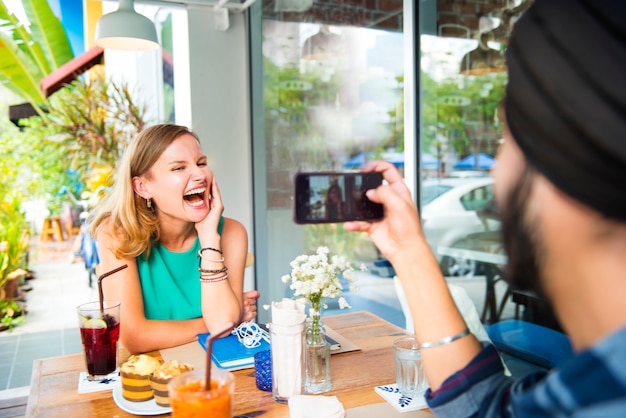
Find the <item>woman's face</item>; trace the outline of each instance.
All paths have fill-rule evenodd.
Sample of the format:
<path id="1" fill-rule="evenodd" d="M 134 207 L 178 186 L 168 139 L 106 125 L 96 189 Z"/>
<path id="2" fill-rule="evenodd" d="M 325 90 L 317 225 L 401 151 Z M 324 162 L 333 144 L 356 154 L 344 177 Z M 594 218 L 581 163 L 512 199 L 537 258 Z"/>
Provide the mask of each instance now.
<path id="1" fill-rule="evenodd" d="M 210 186 L 214 175 L 207 165 L 207 157 L 202 151 L 198 142 L 192 135 L 183 134 L 172 142 L 146 174 L 142 178 L 145 189 L 152 198 L 158 209 L 159 217 L 168 216 L 190 222 L 197 222 L 205 218 L 209 211 Z"/>

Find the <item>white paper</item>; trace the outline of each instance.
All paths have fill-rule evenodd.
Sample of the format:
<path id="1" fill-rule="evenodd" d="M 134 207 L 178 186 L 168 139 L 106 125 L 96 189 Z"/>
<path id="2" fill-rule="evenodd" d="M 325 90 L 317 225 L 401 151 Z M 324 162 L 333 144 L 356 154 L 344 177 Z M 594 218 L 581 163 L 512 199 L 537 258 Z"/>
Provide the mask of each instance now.
<path id="1" fill-rule="evenodd" d="M 343 406 L 336 396 L 325 396 L 297 395 L 290 398 L 288 402 L 290 418 L 345 418 L 345 411 Z"/>

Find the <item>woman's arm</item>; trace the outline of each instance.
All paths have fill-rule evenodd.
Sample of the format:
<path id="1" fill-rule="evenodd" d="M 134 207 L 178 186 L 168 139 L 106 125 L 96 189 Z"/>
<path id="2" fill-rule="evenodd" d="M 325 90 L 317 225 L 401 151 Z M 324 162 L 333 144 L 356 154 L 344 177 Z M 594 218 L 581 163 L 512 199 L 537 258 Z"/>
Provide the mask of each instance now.
<path id="1" fill-rule="evenodd" d="M 218 232 L 218 225 L 224 209 L 219 188 L 215 177 L 213 177 L 210 195 L 207 200 L 210 210 L 207 216 L 195 225 L 202 248 L 212 248 L 202 252 L 201 267 L 207 270 L 218 270 L 227 266 L 228 280 L 201 280 L 202 309 L 203 319 L 210 333 L 222 329 L 228 323 L 238 324 L 241 320 L 243 311 L 243 278 L 248 245 L 247 233 L 242 224 L 235 220 L 225 217 L 221 236 Z M 220 276 L 219 276 L 209 275 L 209 279 Z"/>
<path id="2" fill-rule="evenodd" d="M 116 248 L 116 239 L 106 229 L 109 223 L 105 221 L 98 231 L 97 238 L 100 261 L 98 269 L 101 275 L 127 263 L 128 267 L 107 277 L 102 281 L 104 298 L 108 300 L 116 300 L 121 302 L 120 343 L 131 353 L 142 353 L 150 351 L 184 344 L 195 340 L 198 333 L 207 332 L 207 328 L 202 318 L 186 320 L 149 320 L 145 317 L 143 299 L 136 261 L 135 259 L 117 259 L 110 248 Z"/>
<path id="3" fill-rule="evenodd" d="M 224 324 L 231 322 L 237 324 L 241 322 L 243 311 L 243 284 L 245 264 L 248 249 L 247 232 L 241 223 L 231 218 L 225 218 L 221 240 L 221 245 L 224 261 L 224 266 L 228 267 L 228 279 L 223 281 L 202 283 L 202 309 L 204 321 L 209 331 L 223 328 Z"/>
<path id="4" fill-rule="evenodd" d="M 413 319 L 416 337 L 421 343 L 439 341 L 444 338 L 459 334 L 467 327 L 453 300 L 438 264 L 423 234 L 417 209 L 401 175 L 393 165 L 386 162 L 377 161 L 366 164 L 364 171 L 381 171 L 387 183 L 367 192 L 368 199 L 384 205 L 384 219 L 376 222 L 348 222 L 344 224 L 346 230 L 367 232 L 380 251 L 389 259 L 402 283 Z M 421 350 L 428 380 L 433 391 L 437 389 L 445 379 L 464 367 L 480 352 L 481 346 L 474 336 L 470 334 L 451 343 Z"/>

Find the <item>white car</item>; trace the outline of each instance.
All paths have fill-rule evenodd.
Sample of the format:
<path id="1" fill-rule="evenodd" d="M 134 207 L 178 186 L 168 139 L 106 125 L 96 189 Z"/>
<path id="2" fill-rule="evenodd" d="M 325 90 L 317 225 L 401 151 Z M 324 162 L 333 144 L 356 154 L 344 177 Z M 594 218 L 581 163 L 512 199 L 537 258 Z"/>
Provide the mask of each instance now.
<path id="1" fill-rule="evenodd" d="M 438 255 L 438 247 L 453 247 L 464 240 L 469 234 L 500 230 L 500 222 L 494 217 L 479 216 L 478 210 L 493 207 L 493 179 L 489 177 L 459 179 L 454 178 L 431 180 L 425 181 L 422 185 L 421 193 L 423 228 L 427 241 L 440 262 L 440 266 L 444 275 L 449 276 L 474 276 L 477 272 L 478 264 L 472 260 Z"/>

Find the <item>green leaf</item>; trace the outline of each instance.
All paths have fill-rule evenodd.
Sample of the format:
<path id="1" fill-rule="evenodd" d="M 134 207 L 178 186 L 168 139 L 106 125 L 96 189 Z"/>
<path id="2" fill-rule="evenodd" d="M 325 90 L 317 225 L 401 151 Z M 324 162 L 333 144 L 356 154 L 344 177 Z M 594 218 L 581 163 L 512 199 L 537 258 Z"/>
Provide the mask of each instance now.
<path id="1" fill-rule="evenodd" d="M 42 49 L 33 39 L 30 33 L 14 14 L 10 13 L 3 2 L 0 0 L 0 28 L 3 32 L 12 34 L 12 39 L 22 52 L 30 58 L 38 67 L 38 71 L 42 76 L 51 72 L 50 65 Z"/>
<path id="2" fill-rule="evenodd" d="M 38 86 L 42 76 L 37 66 L 18 46 L 6 33 L 0 31 L 0 82 L 12 91 L 34 104 L 43 104 L 46 100 Z"/>
<path id="3" fill-rule="evenodd" d="M 46 0 L 22 0 L 22 4 L 28 19 L 31 25 L 32 37 L 41 47 L 51 66 L 52 70 L 56 69 L 73 58 L 73 54 L 68 37 L 59 19 L 55 16 Z"/>

